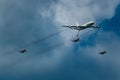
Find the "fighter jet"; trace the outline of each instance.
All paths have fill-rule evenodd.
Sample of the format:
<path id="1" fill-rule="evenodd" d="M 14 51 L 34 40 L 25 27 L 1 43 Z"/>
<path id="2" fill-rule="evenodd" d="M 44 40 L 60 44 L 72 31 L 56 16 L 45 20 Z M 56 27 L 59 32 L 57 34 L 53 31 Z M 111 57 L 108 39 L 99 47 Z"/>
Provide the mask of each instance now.
<path id="1" fill-rule="evenodd" d="M 83 30 L 89 28 L 100 28 L 100 26 L 94 26 L 94 22 L 93 21 L 89 21 L 91 22 L 88 22 L 82 25 L 79 25 L 79 23 L 77 21 L 75 26 L 71 26 L 65 25 L 61 27 L 67 27 L 71 29 L 77 30 L 80 31 L 78 30 Z"/>
<path id="2" fill-rule="evenodd" d="M 27 50 L 26 49 L 22 49 L 18 52 L 23 53 L 27 52 Z"/>
<path id="3" fill-rule="evenodd" d="M 103 51 L 99 52 L 99 54 L 103 55 L 107 53 L 106 51 Z"/>
<path id="4" fill-rule="evenodd" d="M 75 37 L 72 41 L 74 42 L 78 42 L 80 39 L 77 37 Z"/>

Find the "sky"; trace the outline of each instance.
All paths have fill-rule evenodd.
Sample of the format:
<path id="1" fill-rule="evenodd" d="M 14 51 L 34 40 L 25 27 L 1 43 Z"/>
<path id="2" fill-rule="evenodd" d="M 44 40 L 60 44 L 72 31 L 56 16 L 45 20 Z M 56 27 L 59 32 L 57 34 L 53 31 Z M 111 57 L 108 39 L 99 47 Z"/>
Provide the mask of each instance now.
<path id="1" fill-rule="evenodd" d="M 120 48 L 120 29 L 119 25 L 120 21 L 120 0 L 62 0 L 51 0 L 53 1 L 47 0 L 0 0 L 0 80 L 120 80 L 120 65 L 119 60 L 120 60 L 119 56 Z M 72 39 L 76 36 L 77 32 L 73 30 L 60 27 L 63 25 L 74 25 L 77 20 L 81 25 L 91 20 L 95 22 L 95 26 L 96 24 L 102 27 L 99 29 L 88 29 L 81 31 L 79 37 L 80 41 L 76 43 L 72 42 Z M 18 51 L 25 48 L 28 51 L 24 54 L 20 54 Z M 98 54 L 99 52 L 106 50 L 108 54 L 102 55 Z"/>

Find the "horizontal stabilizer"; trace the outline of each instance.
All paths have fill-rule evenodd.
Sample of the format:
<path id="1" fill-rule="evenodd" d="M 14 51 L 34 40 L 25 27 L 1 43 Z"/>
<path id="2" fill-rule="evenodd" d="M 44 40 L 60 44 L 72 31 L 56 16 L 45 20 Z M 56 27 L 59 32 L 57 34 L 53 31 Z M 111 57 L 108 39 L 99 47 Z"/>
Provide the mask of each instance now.
<path id="1" fill-rule="evenodd" d="M 92 28 L 102 28 L 99 26 L 95 26 Z"/>

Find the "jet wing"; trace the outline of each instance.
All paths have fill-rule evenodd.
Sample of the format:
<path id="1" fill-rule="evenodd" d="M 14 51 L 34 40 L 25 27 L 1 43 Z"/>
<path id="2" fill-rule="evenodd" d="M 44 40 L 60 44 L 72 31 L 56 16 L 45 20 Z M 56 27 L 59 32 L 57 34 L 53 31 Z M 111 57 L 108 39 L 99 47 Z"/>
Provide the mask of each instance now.
<path id="1" fill-rule="evenodd" d="M 72 27 L 78 27 L 76 26 L 69 26 Z"/>
<path id="2" fill-rule="evenodd" d="M 69 26 L 72 27 L 81 28 L 85 28 L 87 26 Z"/>
<path id="3" fill-rule="evenodd" d="M 61 26 L 64 27 L 71 27 L 69 26 Z"/>
<path id="4" fill-rule="evenodd" d="M 80 28 L 85 28 L 87 26 L 77 26 Z"/>
<path id="5" fill-rule="evenodd" d="M 61 27 L 65 27 L 74 28 L 78 26 L 63 26 Z"/>

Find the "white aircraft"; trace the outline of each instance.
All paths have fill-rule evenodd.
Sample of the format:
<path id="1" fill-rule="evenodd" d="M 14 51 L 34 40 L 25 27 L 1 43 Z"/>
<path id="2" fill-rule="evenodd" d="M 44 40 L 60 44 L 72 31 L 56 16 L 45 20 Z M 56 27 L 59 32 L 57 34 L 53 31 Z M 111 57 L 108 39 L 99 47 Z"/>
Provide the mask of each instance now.
<path id="1" fill-rule="evenodd" d="M 82 25 L 79 25 L 79 23 L 77 21 L 75 26 L 70 26 L 66 25 L 61 27 L 67 27 L 71 29 L 78 30 L 77 38 L 76 38 L 72 41 L 76 42 L 79 41 L 78 34 L 79 36 L 79 31 L 82 30 L 89 28 L 100 28 L 100 26 L 94 26 L 94 22 L 93 21 L 89 21 L 91 22 L 88 22 Z"/>
<path id="2" fill-rule="evenodd" d="M 76 26 L 65 26 L 67 25 L 63 26 L 61 27 L 66 27 L 76 30 L 83 30 L 87 28 L 100 28 L 100 26 L 96 26 L 92 25 L 95 23 L 93 21 L 89 21 L 91 22 L 88 22 L 82 25 L 79 25 L 78 21 L 77 23 L 76 21 Z"/>

